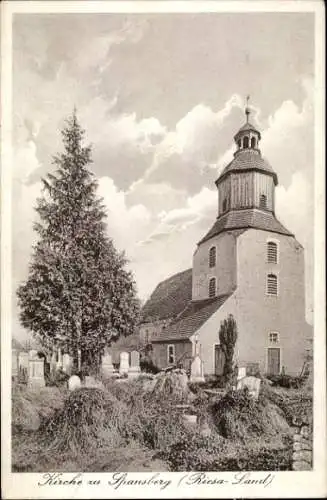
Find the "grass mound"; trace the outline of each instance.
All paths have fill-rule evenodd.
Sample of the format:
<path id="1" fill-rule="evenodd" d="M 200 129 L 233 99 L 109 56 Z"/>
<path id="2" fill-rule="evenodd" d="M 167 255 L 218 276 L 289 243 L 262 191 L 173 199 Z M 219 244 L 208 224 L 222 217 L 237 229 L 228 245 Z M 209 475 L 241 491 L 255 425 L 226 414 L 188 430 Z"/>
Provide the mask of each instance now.
<path id="1" fill-rule="evenodd" d="M 56 410 L 62 407 L 64 401 L 65 393 L 56 388 L 45 387 L 38 389 L 32 389 L 28 388 L 24 385 L 17 384 L 13 386 L 12 395 L 12 427 L 19 432 L 25 432 L 34 431 L 38 429 L 42 421 L 47 418 Z"/>
<path id="2" fill-rule="evenodd" d="M 71 451 L 76 454 L 83 453 L 88 453 L 92 450 L 109 446 L 113 448 L 126 445 L 129 441 L 140 437 L 142 430 L 137 415 L 131 413 L 126 405 L 109 392 L 98 388 L 83 388 L 73 391 L 65 401 L 63 409 L 56 411 L 40 431 L 49 449 L 61 452 Z"/>
<path id="3" fill-rule="evenodd" d="M 211 406 L 211 410 L 214 422 L 219 434 L 228 439 L 234 440 L 238 440 L 245 443 L 251 438 L 259 438 L 262 440 L 280 437 L 282 438 L 290 434 L 290 429 L 280 408 L 263 397 L 255 400 L 250 396 L 246 388 L 241 391 L 233 391 L 229 392 L 222 398 Z"/>
<path id="4" fill-rule="evenodd" d="M 188 378 L 185 371 L 176 369 L 168 372 L 162 372 L 155 376 L 155 383 L 151 391 L 149 391 L 148 397 L 153 401 L 169 400 L 173 403 L 185 404 L 190 402 L 194 396 L 188 386 Z"/>

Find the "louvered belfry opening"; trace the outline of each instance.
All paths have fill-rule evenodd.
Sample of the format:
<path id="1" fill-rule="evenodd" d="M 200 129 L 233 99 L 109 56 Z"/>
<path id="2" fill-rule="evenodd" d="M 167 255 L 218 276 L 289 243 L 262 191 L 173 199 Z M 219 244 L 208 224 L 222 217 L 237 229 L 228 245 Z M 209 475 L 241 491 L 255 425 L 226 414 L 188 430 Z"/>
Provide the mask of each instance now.
<path id="1" fill-rule="evenodd" d="M 209 298 L 212 298 L 216 296 L 216 278 L 211 278 L 209 281 Z"/>
<path id="2" fill-rule="evenodd" d="M 268 242 L 267 245 L 267 259 L 268 263 L 277 263 L 278 258 L 277 251 L 278 253 L 277 244 L 274 242 Z"/>
<path id="3" fill-rule="evenodd" d="M 267 294 L 270 295 L 275 295 L 275 297 L 278 293 L 278 283 L 277 276 L 274 274 L 268 274 L 267 279 Z"/>
<path id="4" fill-rule="evenodd" d="M 209 253 L 209 267 L 211 268 L 216 266 L 216 247 L 211 247 Z"/>

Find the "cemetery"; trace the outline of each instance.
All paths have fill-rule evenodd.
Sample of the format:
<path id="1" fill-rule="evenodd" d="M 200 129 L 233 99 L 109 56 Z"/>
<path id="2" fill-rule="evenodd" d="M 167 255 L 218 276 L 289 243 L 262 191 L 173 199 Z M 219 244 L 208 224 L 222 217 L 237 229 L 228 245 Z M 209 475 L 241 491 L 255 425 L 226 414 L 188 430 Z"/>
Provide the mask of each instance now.
<path id="1" fill-rule="evenodd" d="M 197 352 L 192 360 L 190 374 L 177 367 L 170 367 L 155 374 L 141 371 L 139 351 L 121 352 L 119 367 L 114 369 L 110 349 L 103 354 L 100 373 L 93 375 L 73 372 L 71 356 L 60 350 L 45 358 L 34 350 L 27 353 L 13 351 L 12 376 L 13 386 L 12 427 L 12 471 L 30 472 L 82 470 L 87 471 L 171 471 L 198 470 L 202 471 L 237 470 L 309 470 L 312 466 L 312 423 L 310 419 L 312 400 L 310 384 L 290 389 L 275 386 L 266 377 L 248 375 L 245 367 L 238 367 L 232 387 L 220 387 L 203 375 L 201 359 Z"/>

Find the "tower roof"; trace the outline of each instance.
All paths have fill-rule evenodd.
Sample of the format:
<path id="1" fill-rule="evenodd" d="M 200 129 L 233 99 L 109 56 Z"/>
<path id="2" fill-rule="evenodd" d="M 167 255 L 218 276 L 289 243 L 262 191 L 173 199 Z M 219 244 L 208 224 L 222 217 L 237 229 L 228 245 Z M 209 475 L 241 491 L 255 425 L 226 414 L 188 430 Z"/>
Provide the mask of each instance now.
<path id="1" fill-rule="evenodd" d="M 257 133 L 259 135 L 259 139 L 261 139 L 261 135 L 257 128 L 249 122 L 246 122 L 239 130 L 235 135 L 234 137 L 235 141 L 241 133 L 242 134 L 244 132 L 252 131 Z"/>
<path id="2" fill-rule="evenodd" d="M 217 219 L 213 226 L 198 244 L 200 244 L 225 231 L 253 229 L 258 229 L 285 235 L 288 236 L 295 236 L 285 228 L 276 218 L 272 213 L 263 211 L 256 209 L 242 209 L 240 210 L 233 210 L 217 218 Z"/>
<path id="3" fill-rule="evenodd" d="M 258 150 L 250 149 L 245 149 L 237 151 L 234 158 L 223 170 L 216 182 L 221 181 L 223 177 L 227 174 L 231 172 L 235 172 L 254 170 L 263 172 L 273 176 L 275 184 L 276 186 L 278 182 L 277 175 L 272 168 L 268 162 L 263 158 Z"/>

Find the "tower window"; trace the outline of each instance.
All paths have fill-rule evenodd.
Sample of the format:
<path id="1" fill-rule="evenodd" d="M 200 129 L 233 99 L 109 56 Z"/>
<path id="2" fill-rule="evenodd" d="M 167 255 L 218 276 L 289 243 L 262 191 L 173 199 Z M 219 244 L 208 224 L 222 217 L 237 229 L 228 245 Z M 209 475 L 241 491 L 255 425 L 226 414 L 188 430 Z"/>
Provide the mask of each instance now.
<path id="1" fill-rule="evenodd" d="M 215 297 L 216 295 L 216 278 L 211 278 L 209 281 L 209 298 Z"/>
<path id="2" fill-rule="evenodd" d="M 267 244 L 267 262 L 270 263 L 277 263 L 278 261 L 278 250 L 277 243 L 273 242 L 274 241 L 269 241 Z"/>
<path id="3" fill-rule="evenodd" d="M 272 344 L 278 344 L 279 342 L 279 333 L 277 332 L 269 332 L 269 337 L 268 335 L 269 343 Z"/>
<path id="4" fill-rule="evenodd" d="M 268 274 L 267 277 L 266 291 L 267 295 L 273 296 L 277 296 L 278 294 L 278 280 L 276 275 L 274 274 Z"/>
<path id="5" fill-rule="evenodd" d="M 249 139 L 246 135 L 246 137 L 244 137 L 243 142 L 243 148 L 249 148 Z"/>
<path id="6" fill-rule="evenodd" d="M 265 194 L 261 194 L 260 197 L 259 205 L 261 209 L 262 208 L 266 209 L 267 207 L 267 198 Z"/>
<path id="7" fill-rule="evenodd" d="M 226 198 L 223 200 L 222 209 L 224 213 L 227 209 L 227 200 Z"/>
<path id="8" fill-rule="evenodd" d="M 175 362 L 175 345 L 168 345 L 167 348 L 167 358 L 168 364 L 174 364 Z"/>
<path id="9" fill-rule="evenodd" d="M 214 246 L 215 247 L 211 247 L 209 251 L 209 266 L 210 268 L 215 267 L 216 263 L 216 247 Z"/>
<path id="10" fill-rule="evenodd" d="M 255 148 L 256 146 L 256 141 L 255 137 L 252 137 L 251 140 L 251 148 Z"/>
<path id="11" fill-rule="evenodd" d="M 243 147 L 242 146 L 242 142 L 240 138 L 237 143 L 239 148 Z"/>

